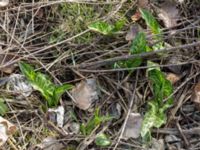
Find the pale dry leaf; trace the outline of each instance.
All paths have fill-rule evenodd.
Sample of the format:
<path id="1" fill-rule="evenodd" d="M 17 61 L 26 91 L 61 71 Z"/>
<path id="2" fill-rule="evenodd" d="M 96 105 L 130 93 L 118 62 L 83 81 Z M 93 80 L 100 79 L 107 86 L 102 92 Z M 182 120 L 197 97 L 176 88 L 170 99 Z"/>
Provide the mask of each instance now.
<path id="1" fill-rule="evenodd" d="M 31 85 L 26 79 L 23 75 L 17 74 L 12 74 L 9 78 L 9 79 L 6 86 L 7 90 L 19 95 L 16 96 L 16 99 L 22 99 L 23 97 L 27 97 L 32 93 L 33 89 Z"/>
<path id="2" fill-rule="evenodd" d="M 174 84 L 180 80 L 182 78 L 178 75 L 173 73 L 167 73 L 166 78 L 168 80 L 173 84 Z"/>
<path id="3" fill-rule="evenodd" d="M 4 7 L 8 6 L 9 2 L 9 0 L 0 0 L 0 7 Z"/>
<path id="4" fill-rule="evenodd" d="M 128 118 L 127 122 L 125 126 L 125 130 L 124 131 L 123 136 L 125 139 L 130 138 L 138 138 L 140 135 L 141 128 L 143 119 L 141 115 L 138 113 L 131 113 Z"/>
<path id="5" fill-rule="evenodd" d="M 7 120 L 0 116 L 0 146 L 2 146 L 7 140 L 10 135 L 14 134 L 17 128 L 16 127 L 16 126 L 11 123 Z"/>
<path id="6" fill-rule="evenodd" d="M 60 150 L 64 148 L 64 145 L 58 141 L 55 137 L 48 137 L 44 139 L 40 144 L 36 145 L 36 148 L 39 148 L 43 150 Z"/>
<path id="7" fill-rule="evenodd" d="M 173 27 L 177 25 L 177 20 L 180 16 L 179 15 L 179 11 L 176 7 L 176 3 L 171 1 L 165 1 L 158 9 L 158 17 L 162 20 L 163 20 L 164 23 L 167 28 L 169 28 Z"/>
<path id="8" fill-rule="evenodd" d="M 96 100 L 98 100 L 98 93 L 96 79 L 87 79 L 86 81 L 82 81 L 78 84 L 71 90 L 71 94 L 76 105 L 78 107 L 81 109 L 85 110 L 89 109 L 92 103 Z"/>
<path id="9" fill-rule="evenodd" d="M 49 117 L 51 121 L 52 119 L 52 121 L 57 123 L 58 127 L 62 128 L 64 123 L 64 114 L 65 110 L 63 106 L 59 106 L 56 108 L 50 108 L 48 111 L 48 119 Z"/>

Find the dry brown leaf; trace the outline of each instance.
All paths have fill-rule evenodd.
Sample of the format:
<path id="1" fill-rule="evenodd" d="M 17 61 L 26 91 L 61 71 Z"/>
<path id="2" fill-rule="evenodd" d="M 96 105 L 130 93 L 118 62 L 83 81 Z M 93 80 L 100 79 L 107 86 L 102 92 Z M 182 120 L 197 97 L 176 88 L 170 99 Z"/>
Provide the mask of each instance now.
<path id="1" fill-rule="evenodd" d="M 128 41 L 132 41 L 135 37 L 136 35 L 139 31 L 139 26 L 137 24 L 133 24 L 135 25 L 130 26 L 130 28 L 126 35 L 126 40 Z"/>
<path id="2" fill-rule="evenodd" d="M 11 123 L 7 120 L 3 118 L 0 116 L 0 146 L 2 146 L 7 140 L 10 135 L 14 134 L 17 128 L 16 127 L 16 126 Z"/>
<path id="3" fill-rule="evenodd" d="M 174 84 L 178 81 L 179 81 L 181 77 L 179 75 L 172 73 L 167 73 L 166 78 L 168 80 L 173 84 Z"/>
<path id="4" fill-rule="evenodd" d="M 169 64 L 171 64 L 173 65 L 169 65 L 167 68 L 172 72 L 176 74 L 182 74 L 182 66 L 177 64 L 181 64 L 181 58 L 179 57 L 176 56 L 178 55 L 173 55 L 175 56 L 169 57 L 171 58 L 167 60 L 168 65 Z"/>
<path id="5" fill-rule="evenodd" d="M 159 9 L 158 7 L 158 17 L 160 17 L 161 21 L 162 19 L 164 23 L 167 28 L 169 28 L 173 27 L 177 25 L 177 20 L 180 16 L 179 15 L 179 11 L 176 7 L 176 3 L 171 1 L 165 1 L 160 7 Z"/>
<path id="6" fill-rule="evenodd" d="M 13 55 L 6 54 L 8 55 L 4 54 L 0 54 L 0 66 L 5 66 L 3 65 L 8 64 L 11 63 L 15 58 L 16 60 L 17 56 Z M 10 65 L 9 65 L 6 67 L 0 69 L 0 71 L 3 71 L 5 73 L 10 74 L 15 70 L 15 66 L 16 65 L 12 64 Z"/>
<path id="7" fill-rule="evenodd" d="M 81 108 L 79 109 L 87 110 L 95 100 L 98 100 L 98 94 L 96 80 L 94 79 L 87 79 L 86 81 L 82 81 L 78 84 L 77 84 L 75 88 L 71 90 L 71 93 L 77 107 Z"/>
<path id="8" fill-rule="evenodd" d="M 200 110 L 200 83 L 197 83 L 194 88 L 192 92 L 191 100 L 195 103 L 197 108 Z"/>
<path id="9" fill-rule="evenodd" d="M 129 117 L 127 121 L 123 135 L 124 138 L 138 138 L 140 135 L 141 128 L 143 119 L 141 115 L 138 113 L 131 113 L 129 116 Z"/>

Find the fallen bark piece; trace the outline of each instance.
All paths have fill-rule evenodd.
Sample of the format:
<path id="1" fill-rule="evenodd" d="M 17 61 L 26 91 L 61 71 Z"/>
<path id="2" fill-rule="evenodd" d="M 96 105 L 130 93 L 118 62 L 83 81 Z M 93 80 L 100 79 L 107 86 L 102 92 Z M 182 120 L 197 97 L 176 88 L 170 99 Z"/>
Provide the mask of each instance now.
<path id="1" fill-rule="evenodd" d="M 87 81 L 83 81 L 78 84 L 77 84 L 75 88 L 71 90 L 71 93 L 76 106 L 83 110 L 85 110 L 89 109 L 89 108 L 94 101 L 98 100 L 99 96 L 98 98 L 98 91 L 97 86 L 96 79 L 92 79 L 93 78 L 89 79 L 85 80 Z"/>
<path id="2" fill-rule="evenodd" d="M 2 146 L 7 140 L 10 135 L 14 134 L 17 128 L 16 127 L 16 126 L 11 123 L 7 120 L 0 116 L 0 146 Z"/>
<path id="3" fill-rule="evenodd" d="M 141 115 L 138 113 L 131 113 L 129 116 L 129 117 L 125 126 L 125 130 L 124 131 L 123 136 L 125 139 L 130 138 L 138 138 L 140 135 L 141 128 L 143 119 Z"/>

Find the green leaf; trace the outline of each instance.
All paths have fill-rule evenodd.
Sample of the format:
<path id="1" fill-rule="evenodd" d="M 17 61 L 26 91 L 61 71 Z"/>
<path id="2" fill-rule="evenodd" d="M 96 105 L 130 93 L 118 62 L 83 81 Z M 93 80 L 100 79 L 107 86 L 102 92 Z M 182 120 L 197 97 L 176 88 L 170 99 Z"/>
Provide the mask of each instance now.
<path id="1" fill-rule="evenodd" d="M 60 99 L 60 98 L 63 94 L 65 92 L 68 90 L 72 89 L 74 87 L 72 85 L 68 84 L 63 84 L 63 85 L 55 87 L 55 89 L 53 93 L 53 97 L 56 105 L 58 102 L 56 101 Z"/>
<path id="2" fill-rule="evenodd" d="M 151 128 L 154 127 L 158 128 L 166 122 L 166 117 L 164 113 L 164 112 L 159 110 L 159 106 L 156 102 L 156 100 L 152 100 L 152 101 L 147 104 L 149 104 L 149 108 L 148 113 L 147 111 L 144 117 L 143 123 L 142 124 L 141 135 L 144 141 L 149 141 L 151 138 Z"/>
<path id="3" fill-rule="evenodd" d="M 113 25 L 107 23 L 102 21 L 95 22 L 89 25 L 88 28 L 92 30 L 100 33 L 106 35 L 110 35 L 115 33 L 121 30 L 125 23 L 125 20 L 120 20 L 118 21 Z"/>
<path id="4" fill-rule="evenodd" d="M 157 34 L 161 33 L 161 30 L 159 24 L 154 17 L 150 12 L 144 9 L 140 9 L 140 10 L 142 17 L 145 21 L 147 25 L 148 27 L 149 25 L 149 27 L 153 33 L 153 34 Z"/>
<path id="5" fill-rule="evenodd" d="M 162 40 L 162 36 L 158 34 L 161 34 L 161 32 L 162 34 L 161 29 L 159 24 L 152 14 L 148 11 L 144 9 L 140 9 L 140 10 L 142 17 L 145 21 L 147 25 L 151 30 L 154 35 L 153 39 L 158 41 Z M 151 47 L 153 47 L 153 50 L 158 50 L 164 48 L 164 42 L 159 42 Z"/>
<path id="6" fill-rule="evenodd" d="M 135 54 L 139 54 L 145 52 L 146 52 L 147 48 L 148 48 L 146 38 L 145 33 L 141 32 L 139 32 L 136 36 L 131 45 L 130 52 L 130 54 L 134 55 Z M 138 57 L 139 58 L 133 58 L 135 59 L 125 61 L 121 61 L 116 64 L 116 66 L 119 66 L 121 68 L 131 68 L 140 66 L 142 62 L 142 58 Z"/>
<path id="7" fill-rule="evenodd" d="M 100 33 L 106 35 L 111 34 L 113 30 L 115 27 L 114 26 L 107 23 L 105 22 L 99 21 L 94 23 L 93 23 L 88 26 L 88 28 L 92 30 Z"/>
<path id="8" fill-rule="evenodd" d="M 26 76 L 28 80 L 34 80 L 36 74 L 33 67 L 28 64 L 24 63 L 25 62 L 20 62 L 19 65 L 21 72 Z"/>
<path id="9" fill-rule="evenodd" d="M 114 27 L 112 32 L 117 32 L 121 30 L 125 24 L 125 20 L 123 19 L 124 20 L 120 20 L 115 23 Z"/>
<path id="10" fill-rule="evenodd" d="M 57 106 L 59 102 L 59 100 L 62 94 L 67 90 L 71 89 L 73 87 L 69 84 L 61 85 L 62 86 L 57 86 L 51 82 L 50 78 L 46 75 L 39 72 L 35 72 L 33 67 L 28 64 L 24 63 L 25 62 L 20 62 L 19 64 L 21 72 L 22 72 L 31 84 L 35 90 L 39 91 L 46 100 L 48 104 L 48 106 L 53 107 L 53 106 Z"/>
<path id="11" fill-rule="evenodd" d="M 131 45 L 130 52 L 132 54 L 138 54 L 144 52 L 146 52 L 147 41 L 146 40 L 146 36 L 144 32 L 139 32 L 135 37 L 135 38 L 132 43 Z"/>
<path id="12" fill-rule="evenodd" d="M 8 110 L 8 108 L 6 104 L 4 102 L 2 98 L 0 98 L 0 114 L 1 116 L 5 115 Z"/>
<path id="13" fill-rule="evenodd" d="M 99 110 L 98 107 L 95 111 L 95 113 L 93 117 L 92 116 L 92 120 L 91 118 L 85 126 L 85 124 L 81 124 L 81 131 L 84 135 L 88 135 L 98 126 L 102 123 L 110 120 L 114 118 L 113 117 L 107 116 L 102 116 L 99 114 Z"/>
<path id="14" fill-rule="evenodd" d="M 104 133 L 100 133 L 102 134 L 98 134 L 96 137 L 95 142 L 96 145 L 102 147 L 106 147 L 110 145 L 111 143 L 111 142 Z"/>
<path id="15" fill-rule="evenodd" d="M 151 139 L 151 128 L 154 127 L 158 128 L 165 124 L 167 119 L 165 112 L 168 108 L 172 106 L 173 102 L 173 98 L 169 97 L 173 92 L 173 88 L 171 82 L 166 79 L 165 75 L 161 72 L 159 68 L 154 68 L 149 70 L 148 71 L 148 76 L 152 86 L 153 91 L 154 99 L 149 102 L 148 105 L 149 106 L 148 110 L 145 115 L 141 131 L 141 135 L 143 139 L 143 140 L 148 141 Z M 153 66 L 155 64 L 153 63 L 148 63 Z M 167 101 L 162 101 L 166 99 L 167 98 L 168 98 Z"/>

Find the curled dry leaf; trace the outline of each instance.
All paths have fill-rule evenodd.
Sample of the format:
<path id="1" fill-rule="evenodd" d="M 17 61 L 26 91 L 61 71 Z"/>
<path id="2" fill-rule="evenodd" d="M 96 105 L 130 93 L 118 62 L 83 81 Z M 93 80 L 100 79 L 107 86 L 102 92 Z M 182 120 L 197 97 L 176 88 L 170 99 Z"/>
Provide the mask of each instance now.
<path id="1" fill-rule="evenodd" d="M 192 92 L 191 100 L 195 103 L 197 108 L 200 110 L 200 82 L 196 84 Z"/>
<path id="2" fill-rule="evenodd" d="M 17 128 L 16 127 L 16 126 L 11 123 L 7 120 L 3 118 L 0 116 L 0 146 L 2 146 L 7 140 L 9 136 L 10 135 L 14 134 Z"/>
<path id="3" fill-rule="evenodd" d="M 71 93 L 74 101 L 77 107 L 81 108 L 79 109 L 87 110 L 91 105 L 94 101 L 98 100 L 98 91 L 97 86 L 96 79 L 87 79 L 86 81 L 82 81 L 78 84 L 77 84 L 75 88 L 71 90 Z"/>
<path id="4" fill-rule="evenodd" d="M 173 27 L 177 25 L 177 20 L 180 16 L 179 17 L 179 12 L 177 8 L 176 7 L 176 3 L 171 1 L 166 1 L 160 6 L 162 7 L 158 8 L 158 17 L 162 20 L 163 20 L 164 23 L 167 28 L 169 28 Z"/>
<path id="5" fill-rule="evenodd" d="M 167 73 L 166 78 L 168 80 L 173 84 L 174 84 L 179 81 L 181 77 L 179 75 L 172 73 Z"/>
<path id="6" fill-rule="evenodd" d="M 125 126 L 125 130 L 124 131 L 123 136 L 125 139 L 128 138 L 138 138 L 140 135 L 141 128 L 143 119 L 141 115 L 138 113 L 131 113 L 128 118 L 127 122 Z"/>
<path id="7" fill-rule="evenodd" d="M 9 4 L 9 0 L 0 0 L 0 7 L 5 7 Z"/>

